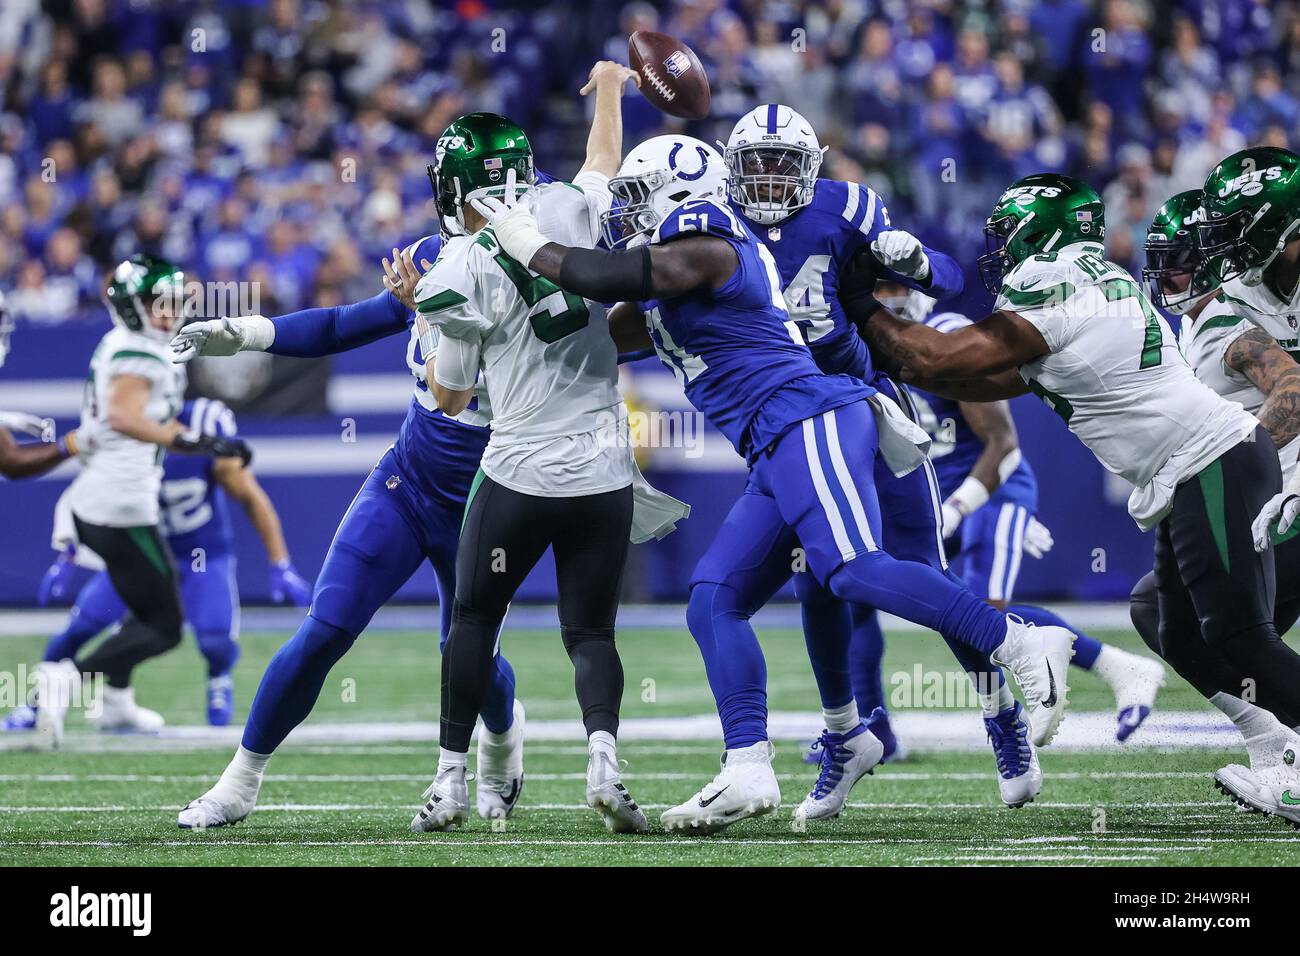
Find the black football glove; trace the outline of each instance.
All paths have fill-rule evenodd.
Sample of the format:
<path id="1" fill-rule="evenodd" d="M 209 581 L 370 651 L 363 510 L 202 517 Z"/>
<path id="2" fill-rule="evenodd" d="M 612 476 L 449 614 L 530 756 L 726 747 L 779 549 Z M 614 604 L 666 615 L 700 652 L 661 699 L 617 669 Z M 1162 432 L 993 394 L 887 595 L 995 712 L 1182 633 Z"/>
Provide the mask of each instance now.
<path id="1" fill-rule="evenodd" d="M 201 433 L 195 438 L 182 433 L 176 437 L 172 444 L 172 450 L 179 453 L 204 455 L 217 458 L 238 457 L 244 467 L 251 463 L 252 453 L 250 446 L 241 439 L 219 437 Z"/>

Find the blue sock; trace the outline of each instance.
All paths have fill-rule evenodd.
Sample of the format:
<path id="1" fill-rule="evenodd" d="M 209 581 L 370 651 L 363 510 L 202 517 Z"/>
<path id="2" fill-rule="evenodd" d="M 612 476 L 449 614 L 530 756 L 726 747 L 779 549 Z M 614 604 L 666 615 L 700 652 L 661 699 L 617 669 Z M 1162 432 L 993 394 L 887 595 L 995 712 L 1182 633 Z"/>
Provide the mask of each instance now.
<path id="1" fill-rule="evenodd" d="M 702 653 L 708 678 L 722 723 L 726 749 L 735 749 L 748 746 L 767 739 L 766 665 L 759 643 L 749 622 L 750 612 L 741 606 L 738 593 L 729 587 L 712 583 L 702 583 L 692 586 L 687 611 L 688 626 Z"/>
<path id="2" fill-rule="evenodd" d="M 1066 628 L 1077 636 L 1074 645 L 1075 653 L 1071 663 L 1086 670 L 1092 670 L 1103 647 L 1101 642 L 1071 626 L 1063 619 L 1051 611 L 1037 606 L 1016 604 L 1008 607 L 1007 612 L 1018 616 L 1031 623 L 1041 626 L 1056 626 Z"/>
<path id="3" fill-rule="evenodd" d="M 512 665 L 499 653 L 494 660 L 494 669 L 486 691 L 480 715 L 486 728 L 493 733 L 500 734 L 508 730 L 513 724 L 515 692 L 515 676 Z"/>
<path id="4" fill-rule="evenodd" d="M 878 707 L 885 706 L 883 687 L 882 667 L 885 645 L 877 611 L 854 604 L 851 609 L 852 621 L 852 631 L 849 649 L 850 676 L 860 715 L 865 718 Z"/>
<path id="5" fill-rule="evenodd" d="M 210 679 L 227 675 L 231 672 L 240 654 L 240 647 L 228 630 L 196 632 L 198 648 L 208 665 L 208 675 Z"/>
<path id="6" fill-rule="evenodd" d="M 850 646 L 852 626 L 849 607 L 846 603 L 818 585 L 811 575 L 805 573 L 796 577 L 796 594 L 800 601 L 805 643 L 823 707 L 829 709 L 843 707 L 854 697 L 850 671 Z"/>
<path id="7" fill-rule="evenodd" d="M 267 755 L 273 753 L 289 732 L 307 717 L 318 697 L 328 672 L 353 644 L 356 636 L 308 616 L 293 637 L 278 650 L 269 664 L 252 703 L 242 738 L 242 745 L 253 753 Z"/>
<path id="8" fill-rule="evenodd" d="M 50 639 L 45 647 L 44 660 L 53 662 L 74 657 L 81 648 L 102 631 L 121 620 L 127 611 L 126 605 L 116 593 L 106 572 L 100 572 L 92 577 L 80 590 L 64 630 Z"/>
<path id="9" fill-rule="evenodd" d="M 940 633 L 945 637 L 987 654 L 995 649 L 1006 639 L 1006 621 L 1003 615 L 939 570 L 917 562 L 896 560 L 883 551 L 872 551 L 845 563 L 830 577 L 831 590 L 845 600 L 878 608 Z"/>
<path id="10" fill-rule="evenodd" d="M 44 661 L 53 662 L 75 657 L 78 651 L 113 621 L 103 622 L 94 620 L 83 614 L 78 614 L 75 607 L 64 630 L 53 636 L 47 643 L 44 654 Z"/>

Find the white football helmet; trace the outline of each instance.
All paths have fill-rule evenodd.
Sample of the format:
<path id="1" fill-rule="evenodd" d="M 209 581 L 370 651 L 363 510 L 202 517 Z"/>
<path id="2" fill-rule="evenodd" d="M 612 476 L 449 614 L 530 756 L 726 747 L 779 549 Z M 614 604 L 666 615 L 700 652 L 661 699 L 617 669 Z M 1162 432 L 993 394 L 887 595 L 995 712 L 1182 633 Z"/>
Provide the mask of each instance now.
<path id="1" fill-rule="evenodd" d="M 612 206 L 601 218 L 604 237 L 610 249 L 633 247 L 645 243 L 670 211 L 682 202 L 694 199 L 726 200 L 726 169 L 721 156 L 704 142 L 687 136 L 667 135 L 652 138 L 640 144 L 629 153 L 610 185 L 614 198 Z"/>
<path id="2" fill-rule="evenodd" d="M 2 367 L 10 350 L 10 340 L 15 327 L 15 321 L 6 306 L 3 292 L 0 292 L 0 367 Z"/>
<path id="3" fill-rule="evenodd" d="M 765 225 L 776 224 L 811 202 L 825 148 L 821 147 L 811 126 L 803 116 L 789 107 L 777 104 L 766 104 L 751 111 L 737 122 L 725 147 L 724 156 L 729 175 L 729 196 L 744 212 L 748 218 Z"/>

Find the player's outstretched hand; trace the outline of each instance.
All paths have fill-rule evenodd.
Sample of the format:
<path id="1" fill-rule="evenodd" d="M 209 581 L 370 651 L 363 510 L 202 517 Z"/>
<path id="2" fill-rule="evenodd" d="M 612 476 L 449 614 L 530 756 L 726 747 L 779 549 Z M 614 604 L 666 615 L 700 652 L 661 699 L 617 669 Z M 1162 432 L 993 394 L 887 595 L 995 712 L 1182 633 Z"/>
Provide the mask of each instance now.
<path id="1" fill-rule="evenodd" d="M 1289 531 L 1300 513 L 1300 493 L 1286 489 L 1271 498 L 1252 523 L 1252 535 L 1256 551 L 1263 552 L 1268 548 L 1271 540 L 1271 529 L 1275 522 L 1279 534 L 1284 534 Z"/>
<path id="2" fill-rule="evenodd" d="M 271 585 L 271 597 L 273 602 L 278 604 L 289 603 L 299 607 L 306 607 L 311 603 L 312 587 L 296 570 L 288 558 L 272 566 Z"/>
<path id="3" fill-rule="evenodd" d="M 1027 525 L 1022 542 L 1024 550 L 1036 559 L 1040 559 L 1054 547 L 1054 539 L 1049 529 L 1035 518 L 1031 517 Z"/>
<path id="4" fill-rule="evenodd" d="M 274 338 L 274 324 L 261 314 L 241 317 L 231 317 L 190 323 L 181 329 L 172 340 L 173 363 L 186 363 L 199 356 L 229 356 L 245 350 L 263 351 L 270 346 Z"/>
<path id="5" fill-rule="evenodd" d="M 926 280 L 930 274 L 930 265 L 921 242 L 914 235 L 902 230 L 887 230 L 879 234 L 871 244 L 871 250 L 881 264 L 896 273 L 920 281 Z"/>
<path id="6" fill-rule="evenodd" d="M 417 269 L 409 249 L 400 251 L 395 248 L 392 251 L 392 263 L 386 256 L 382 261 L 385 273 L 383 281 L 384 287 L 410 310 L 416 312 L 415 297 L 416 288 L 423 272 L 427 272 L 433 265 L 426 259 L 422 259 Z"/>
<path id="7" fill-rule="evenodd" d="M 590 72 L 588 80 L 580 90 L 580 95 L 586 96 L 600 86 L 606 84 L 617 84 L 620 94 L 625 90 L 625 83 L 630 80 L 639 88 L 641 84 L 640 74 L 635 70 L 613 61 L 603 60 L 594 64 Z"/>
<path id="8" fill-rule="evenodd" d="M 22 412 L 0 412 L 0 427 L 44 440 L 51 429 L 51 423 L 45 419 Z"/>

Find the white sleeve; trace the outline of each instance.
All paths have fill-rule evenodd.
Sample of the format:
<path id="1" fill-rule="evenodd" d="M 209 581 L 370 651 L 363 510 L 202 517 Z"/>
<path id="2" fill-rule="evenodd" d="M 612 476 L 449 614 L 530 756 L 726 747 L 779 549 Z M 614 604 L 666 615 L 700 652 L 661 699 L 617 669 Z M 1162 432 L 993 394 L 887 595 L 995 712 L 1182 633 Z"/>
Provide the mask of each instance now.
<path id="1" fill-rule="evenodd" d="M 1025 319 L 1039 331 L 1051 352 L 1056 352 L 1066 347 L 1073 336 L 1073 324 L 1070 313 L 1065 307 L 1065 303 L 1076 291 L 1075 285 L 1056 270 L 1041 270 L 1028 275 L 1009 277 L 996 299 L 993 310 L 1013 312 Z"/>
<path id="2" fill-rule="evenodd" d="M 600 228 L 600 216 L 609 210 L 612 203 L 612 194 L 609 188 L 610 178 L 592 169 L 576 175 L 572 183 L 581 189 L 591 214 L 595 233 L 599 238 Z"/>
<path id="3" fill-rule="evenodd" d="M 439 386 L 456 391 L 464 391 L 473 387 L 477 380 L 479 371 L 481 350 L 481 340 L 478 335 L 469 335 L 462 337 L 444 335 L 440 338 L 435 360 L 434 379 Z"/>
<path id="4" fill-rule="evenodd" d="M 492 324 L 479 305 L 480 290 L 475 281 L 475 267 L 466 255 L 442 257 L 430 271 L 423 275 L 416 286 L 415 301 L 418 313 L 433 327 L 439 330 L 444 336 L 481 338 L 492 328 Z"/>

